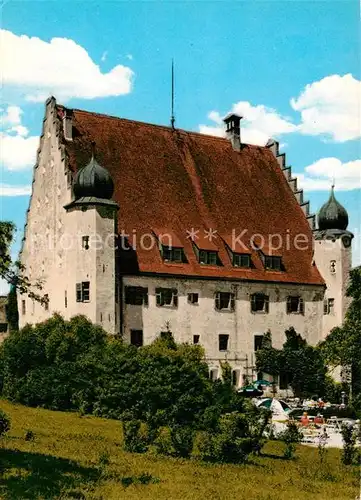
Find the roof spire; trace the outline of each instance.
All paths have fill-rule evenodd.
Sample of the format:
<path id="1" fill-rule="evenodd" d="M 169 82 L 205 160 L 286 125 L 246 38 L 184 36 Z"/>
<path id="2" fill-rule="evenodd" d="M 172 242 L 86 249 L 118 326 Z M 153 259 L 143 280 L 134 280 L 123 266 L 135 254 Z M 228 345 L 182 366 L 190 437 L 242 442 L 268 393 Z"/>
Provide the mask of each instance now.
<path id="1" fill-rule="evenodd" d="M 96 144 L 94 140 L 92 141 L 91 142 L 91 153 L 92 159 L 95 159 L 95 154 Z"/>
<path id="2" fill-rule="evenodd" d="M 175 127 L 174 105 L 174 62 L 172 57 L 171 74 L 171 121 L 170 119 L 172 129 L 176 128 Z"/>

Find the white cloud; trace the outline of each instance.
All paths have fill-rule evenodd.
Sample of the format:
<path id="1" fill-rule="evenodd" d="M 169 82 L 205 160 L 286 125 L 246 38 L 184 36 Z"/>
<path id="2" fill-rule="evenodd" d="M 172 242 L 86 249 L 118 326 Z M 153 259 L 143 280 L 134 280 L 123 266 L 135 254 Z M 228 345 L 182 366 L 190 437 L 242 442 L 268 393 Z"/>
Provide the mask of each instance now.
<path id="1" fill-rule="evenodd" d="M 5 112 L 3 112 L 0 118 L 1 125 L 5 130 L 0 131 L 0 165 L 9 170 L 21 170 L 33 166 L 35 162 L 39 139 L 37 136 L 28 136 L 29 130 L 21 124 L 21 116 L 23 112 L 19 106 L 8 106 Z M 6 124 L 13 125 L 6 129 Z"/>
<path id="2" fill-rule="evenodd" d="M 22 111 L 20 107 L 18 106 L 8 106 L 5 113 L 4 114 L 2 109 L 1 120 L 1 124 L 3 125 L 4 124 L 17 125 L 21 123 L 21 117 Z"/>
<path id="3" fill-rule="evenodd" d="M 356 80 L 350 73 L 343 76 L 335 75 L 328 76 L 316 82 L 307 85 L 298 98 L 291 98 L 291 105 L 293 109 L 301 113 L 302 122 L 299 129 L 303 134 L 310 135 L 319 135 L 324 134 L 328 136 L 336 142 L 342 142 L 358 138 L 361 134 L 360 105 L 361 107 L 361 81 Z"/>
<path id="4" fill-rule="evenodd" d="M 4 85 L 10 85 L 24 92 L 27 100 L 38 102 L 42 101 L 52 94 L 57 96 L 60 100 L 65 101 L 71 98 L 78 98 L 91 99 L 99 97 L 117 96 L 131 92 L 133 71 L 128 67 L 121 65 L 114 66 L 108 73 L 102 73 L 98 65 L 93 62 L 86 50 L 71 39 L 61 38 L 54 38 L 47 42 L 36 37 L 20 36 L 6 30 L 0 30 L 0 59 L 2 63 L 2 81 Z"/>
<path id="5" fill-rule="evenodd" d="M 241 138 L 242 142 L 264 146 L 270 137 L 277 137 L 283 134 L 293 132 L 298 128 L 287 117 L 283 117 L 279 114 L 273 108 L 269 108 L 263 105 L 258 105 L 254 106 L 250 103 L 246 101 L 240 101 L 232 106 L 230 112 L 234 112 L 243 117 L 241 124 Z M 199 129 L 201 133 L 225 137 L 223 121 L 219 112 L 215 111 L 211 111 L 207 117 L 217 125 L 200 125 Z"/>
<path id="6" fill-rule="evenodd" d="M 31 194 L 31 186 L 29 185 L 11 185 L 0 183 L 0 197 L 11 197 L 22 196 L 26 196 Z"/>
<path id="7" fill-rule="evenodd" d="M 321 190 L 329 190 L 334 181 L 337 191 L 345 190 L 343 191 L 361 188 L 361 160 L 356 160 L 344 163 L 342 163 L 339 159 L 332 157 L 328 158 L 323 158 L 310 165 L 305 168 L 305 172 L 297 175 L 300 181 L 300 185 L 306 190 L 310 191 Z"/>

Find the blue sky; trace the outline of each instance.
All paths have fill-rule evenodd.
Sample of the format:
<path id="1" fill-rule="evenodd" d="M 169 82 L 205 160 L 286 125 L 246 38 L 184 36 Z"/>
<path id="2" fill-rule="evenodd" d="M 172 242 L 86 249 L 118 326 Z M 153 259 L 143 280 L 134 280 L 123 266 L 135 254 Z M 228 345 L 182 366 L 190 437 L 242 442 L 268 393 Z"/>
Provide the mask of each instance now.
<path id="1" fill-rule="evenodd" d="M 349 210 L 350 228 L 360 240 L 361 165 L 360 154 L 360 118 L 356 111 L 360 105 L 360 77 L 359 8 L 357 0 L 293 1 L 149 1 L 100 2 L 82 1 L 10 1 L 2 7 L 3 42 L 0 49 L 5 64 L 1 104 L 2 112 L 0 208 L 0 218 L 14 220 L 21 233 L 28 204 L 28 194 L 37 139 L 41 129 L 45 98 L 52 93 L 65 105 L 153 123 L 168 124 L 170 112 L 170 61 L 174 57 L 176 70 L 176 125 L 180 128 L 222 135 L 220 118 L 232 109 L 244 114 L 243 138 L 249 142 L 261 143 L 269 136 L 277 137 L 287 155 L 287 161 L 300 176 L 300 183 L 305 189 L 313 212 L 327 199 L 332 177 L 336 178 L 337 199 Z M 355 240 L 354 264 L 361 262 L 360 246 Z"/>

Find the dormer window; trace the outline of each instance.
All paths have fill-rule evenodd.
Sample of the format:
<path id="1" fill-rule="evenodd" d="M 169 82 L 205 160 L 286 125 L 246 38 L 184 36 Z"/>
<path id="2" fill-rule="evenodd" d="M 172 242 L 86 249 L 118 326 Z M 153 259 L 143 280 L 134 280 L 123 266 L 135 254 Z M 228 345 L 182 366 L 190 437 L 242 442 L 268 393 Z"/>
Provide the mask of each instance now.
<path id="1" fill-rule="evenodd" d="M 232 263 L 234 267 L 244 267 L 248 268 L 251 267 L 251 261 L 250 256 L 249 254 L 245 254 L 232 252 Z"/>
<path id="2" fill-rule="evenodd" d="M 162 245 L 161 253 L 162 253 L 163 260 L 166 262 L 173 262 L 180 263 L 185 262 L 185 258 L 183 248 L 174 247 L 170 247 Z"/>
<path id="3" fill-rule="evenodd" d="M 282 271 L 282 260 L 280 256 L 276 256 L 264 255 L 264 265 L 265 269 L 270 270 Z"/>
<path id="4" fill-rule="evenodd" d="M 287 299 L 287 314 L 304 314 L 304 302 L 302 298 L 298 296 L 288 296 Z"/>
<path id="5" fill-rule="evenodd" d="M 213 266 L 219 265 L 218 262 L 219 264 L 218 252 L 214 251 L 203 250 L 199 250 L 199 262 L 200 264 L 209 265 L 215 265 Z"/>

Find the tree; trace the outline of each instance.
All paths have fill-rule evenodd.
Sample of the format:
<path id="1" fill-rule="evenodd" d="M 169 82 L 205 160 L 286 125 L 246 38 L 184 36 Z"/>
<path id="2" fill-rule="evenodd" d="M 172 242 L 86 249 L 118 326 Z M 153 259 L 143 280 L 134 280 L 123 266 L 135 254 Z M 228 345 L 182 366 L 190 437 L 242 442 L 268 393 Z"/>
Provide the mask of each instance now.
<path id="1" fill-rule="evenodd" d="M 321 349 L 325 360 L 329 365 L 338 366 L 351 367 L 351 380 L 352 394 L 356 397 L 353 402 L 355 406 L 361 408 L 361 266 L 350 271 L 350 279 L 346 294 L 352 300 L 346 314 L 345 320 L 342 326 L 333 329 L 321 345 Z"/>
<path id="2" fill-rule="evenodd" d="M 9 326 L 9 330 L 10 332 L 19 330 L 18 322 L 19 318 L 17 300 L 16 287 L 11 285 L 10 291 L 8 295 L 8 301 L 6 307 L 6 315 Z"/>
<path id="3" fill-rule="evenodd" d="M 307 344 L 306 340 L 291 327 L 285 332 L 286 340 L 281 350 L 274 349 L 270 343 L 270 335 L 266 338 L 266 342 L 262 344 L 262 348 L 256 352 L 256 364 L 257 370 L 270 374 L 274 376 L 282 374 L 286 378 L 296 397 L 309 397 L 316 394 L 322 396 L 325 392 L 326 379 L 327 369 L 320 350 L 316 347 Z"/>
<path id="4" fill-rule="evenodd" d="M 42 288 L 42 284 L 40 280 L 37 280 L 33 285 L 25 274 L 25 267 L 18 261 L 13 262 L 10 253 L 10 248 L 15 232 L 15 225 L 11 222 L 0 221 L 0 277 L 12 286 L 14 290 L 19 292 L 21 294 L 27 294 L 32 299 L 44 304 L 48 301 L 48 298 L 39 294 L 39 292 Z"/>

